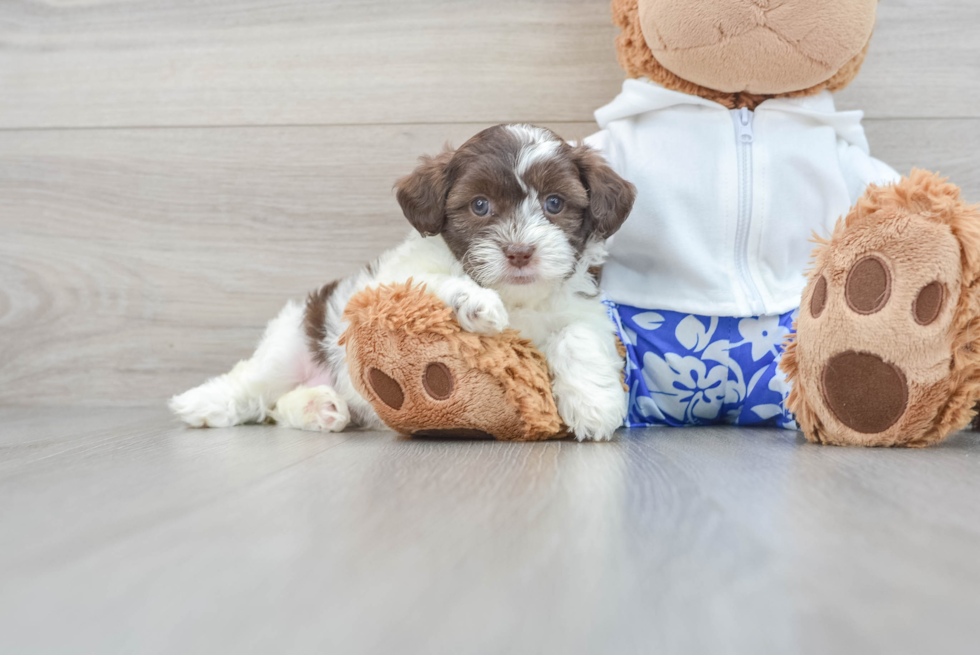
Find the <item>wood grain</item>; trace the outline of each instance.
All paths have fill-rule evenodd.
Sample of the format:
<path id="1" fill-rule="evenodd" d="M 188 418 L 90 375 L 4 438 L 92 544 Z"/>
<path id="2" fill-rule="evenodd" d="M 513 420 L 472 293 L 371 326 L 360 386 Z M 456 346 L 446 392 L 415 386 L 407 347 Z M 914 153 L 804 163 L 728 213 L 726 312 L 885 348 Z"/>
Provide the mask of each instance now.
<path id="1" fill-rule="evenodd" d="M 412 125 L 308 128 L 134 129 L 0 132 L 0 279 L 0 404 L 135 406 L 161 403 L 165 397 L 223 371 L 253 350 L 265 324 L 289 298 L 300 298 L 318 285 L 349 273 L 401 239 L 409 231 L 390 190 L 394 180 L 412 169 L 418 154 L 437 151 L 446 139 L 459 144 L 482 125 Z M 868 131 L 875 153 L 904 173 L 915 165 L 941 170 L 963 185 L 968 198 L 980 201 L 980 120 L 869 120 Z M 568 138 L 580 138 L 595 129 L 592 123 L 552 124 Z"/>
<path id="2" fill-rule="evenodd" d="M 390 433 L 314 434 L 263 426 L 189 431 L 172 425 L 162 410 L 9 410 L 0 410 L 0 520 L 0 652 L 111 652 L 487 653 L 812 652 L 973 653 L 977 641 L 980 529 L 980 436 L 965 433 L 932 450 L 831 449 L 807 445 L 794 432 L 739 428 L 624 431 L 612 444 L 508 443 L 400 439 Z"/>
<path id="3" fill-rule="evenodd" d="M 0 3 L 0 128 L 231 125 L 590 121 L 594 110 L 614 97 L 624 76 L 616 62 L 607 0 L 517 1 L 442 0 L 345 2 L 236 0 L 150 0 L 121 3 L 111 0 L 88 0 L 76 3 L 45 4 L 25 1 Z M 972 0 L 882 0 L 870 56 L 858 80 L 840 96 L 842 107 L 864 109 L 870 117 L 980 117 L 980 40 L 974 37 L 980 22 L 980 4 Z"/>

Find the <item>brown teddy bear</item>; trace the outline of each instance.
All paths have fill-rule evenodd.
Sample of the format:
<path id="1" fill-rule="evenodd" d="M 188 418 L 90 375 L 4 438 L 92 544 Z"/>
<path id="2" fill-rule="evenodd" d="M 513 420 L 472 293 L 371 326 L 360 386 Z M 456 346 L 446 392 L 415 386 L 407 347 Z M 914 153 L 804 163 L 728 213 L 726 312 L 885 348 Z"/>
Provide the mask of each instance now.
<path id="1" fill-rule="evenodd" d="M 612 243 L 602 278 L 612 320 L 625 346 L 630 425 L 734 424 L 797 427 L 814 443 L 867 446 L 926 446 L 967 425 L 980 395 L 980 213 L 961 199 L 958 187 L 920 169 L 903 178 L 870 155 L 858 112 L 836 112 L 831 94 L 853 81 L 864 59 L 874 25 L 877 0 L 703 0 L 613 0 L 618 58 L 628 75 L 621 96 L 595 114 L 602 130 L 585 141 L 602 152 L 615 171 L 638 187 L 634 211 Z M 563 435 L 547 391 L 544 358 L 511 333 L 495 338 L 466 335 L 437 301 L 405 288 L 366 292 L 347 308 L 352 323 L 346 337 L 352 370 L 370 371 L 373 360 L 413 369 L 418 388 L 385 391 L 386 380 L 356 379 L 355 385 L 393 429 L 416 434 L 434 430 L 524 439 Z M 430 400 L 454 384 L 454 403 L 435 412 Z M 432 319 L 415 323 L 392 317 L 421 314 Z M 818 244 L 807 272 L 812 236 Z"/>

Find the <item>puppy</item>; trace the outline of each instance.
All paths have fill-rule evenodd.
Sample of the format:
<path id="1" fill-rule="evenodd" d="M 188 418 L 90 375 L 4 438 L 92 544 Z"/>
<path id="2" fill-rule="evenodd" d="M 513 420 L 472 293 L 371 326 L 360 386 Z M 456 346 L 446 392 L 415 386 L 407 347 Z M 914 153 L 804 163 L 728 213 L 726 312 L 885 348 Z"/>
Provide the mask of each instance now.
<path id="1" fill-rule="evenodd" d="M 342 313 L 352 295 L 367 287 L 415 279 L 452 308 L 461 327 L 475 333 L 494 334 L 508 327 L 517 329 L 547 356 L 559 415 L 579 439 L 607 440 L 624 421 L 627 401 L 620 380 L 623 361 L 617 352 L 613 330 L 590 269 L 605 261 L 604 243 L 628 217 L 636 190 L 607 166 L 601 156 L 586 146 L 572 146 L 548 130 L 526 125 L 500 125 L 480 132 L 455 151 L 448 149 L 434 157 L 423 157 L 414 172 L 396 183 L 398 203 L 417 233 L 352 276 L 330 284 L 311 295 L 305 305 L 290 302 L 269 325 L 254 355 L 228 372 L 171 399 L 170 409 L 189 425 L 223 427 L 270 418 L 296 428 L 339 432 L 350 422 L 372 428 L 384 427 L 371 405 L 354 390 L 338 339 L 345 329 Z"/>

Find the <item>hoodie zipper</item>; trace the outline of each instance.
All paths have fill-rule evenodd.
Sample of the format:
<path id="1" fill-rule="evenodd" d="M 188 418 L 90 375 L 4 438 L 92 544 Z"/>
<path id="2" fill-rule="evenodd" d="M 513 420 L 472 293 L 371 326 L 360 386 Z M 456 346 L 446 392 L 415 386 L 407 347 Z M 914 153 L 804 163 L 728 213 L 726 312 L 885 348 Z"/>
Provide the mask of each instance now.
<path id="1" fill-rule="evenodd" d="M 735 244 L 735 266 L 746 297 L 753 315 L 761 315 L 765 309 L 761 295 L 750 274 L 748 262 L 749 239 L 753 204 L 753 153 L 754 133 L 753 129 L 754 113 L 745 107 L 731 111 L 735 129 L 738 164 L 738 211 Z"/>

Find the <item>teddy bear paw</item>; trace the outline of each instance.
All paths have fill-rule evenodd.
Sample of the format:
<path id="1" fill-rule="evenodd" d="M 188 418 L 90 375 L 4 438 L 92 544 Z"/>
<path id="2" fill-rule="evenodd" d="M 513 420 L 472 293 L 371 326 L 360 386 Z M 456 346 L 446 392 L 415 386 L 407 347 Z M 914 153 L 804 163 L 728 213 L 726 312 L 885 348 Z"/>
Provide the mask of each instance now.
<path id="1" fill-rule="evenodd" d="M 922 211 L 921 202 L 913 207 L 901 204 L 915 195 L 889 194 L 877 189 L 882 205 L 866 215 L 848 217 L 847 227 L 839 226 L 830 243 L 817 250 L 816 264 L 803 295 L 795 340 L 783 362 L 794 383 L 788 404 L 810 441 L 842 445 L 889 446 L 903 445 L 922 446 L 940 440 L 962 419 L 949 416 L 951 402 L 973 404 L 964 398 L 963 366 L 955 357 L 963 326 L 976 315 L 976 299 L 960 297 L 974 293 L 965 281 L 960 242 L 947 221 L 937 220 L 936 212 Z M 913 185 L 907 178 L 901 184 Z"/>

